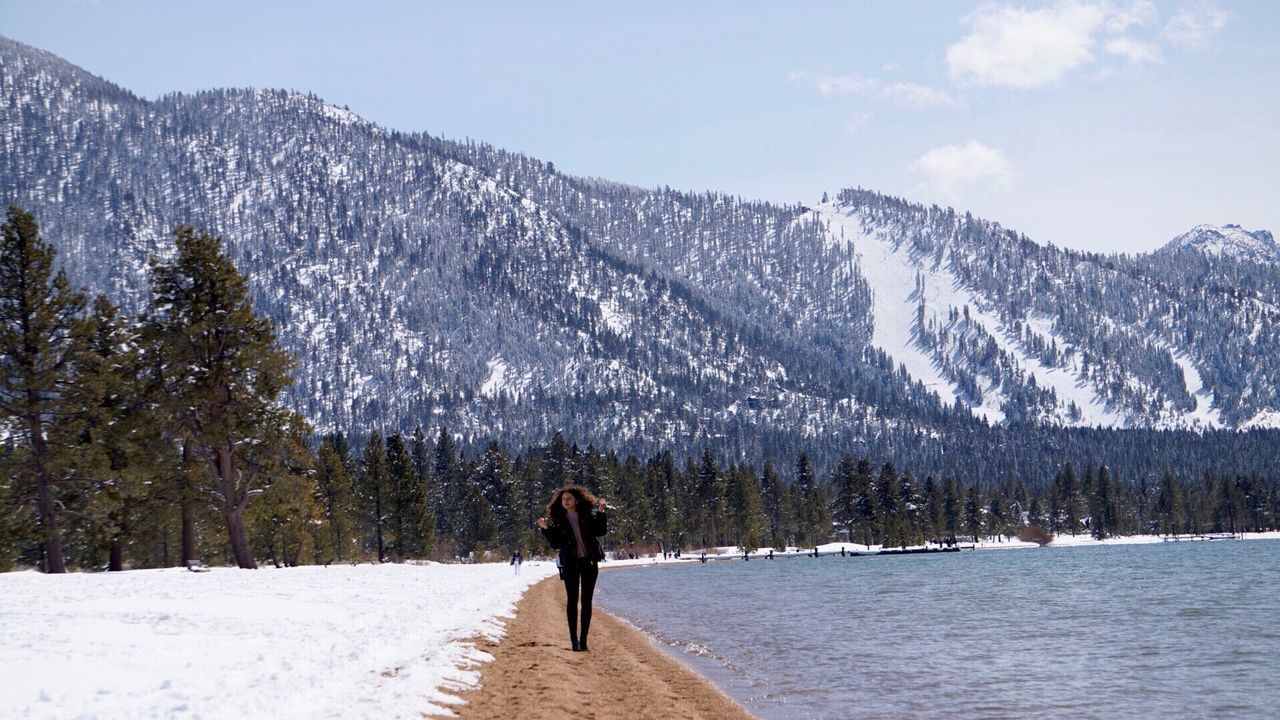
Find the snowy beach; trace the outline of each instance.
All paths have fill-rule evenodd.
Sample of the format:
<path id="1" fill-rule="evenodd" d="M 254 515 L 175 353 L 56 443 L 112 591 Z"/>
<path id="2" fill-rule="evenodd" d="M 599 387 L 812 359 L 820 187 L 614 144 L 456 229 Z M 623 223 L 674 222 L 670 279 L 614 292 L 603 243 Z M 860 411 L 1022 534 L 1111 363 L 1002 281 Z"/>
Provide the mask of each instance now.
<path id="1" fill-rule="evenodd" d="M 451 692 L 472 686 L 479 677 L 476 666 L 490 657 L 471 644 L 478 636 L 495 640 L 505 631 L 498 617 L 510 615 L 527 586 L 556 572 L 551 563 L 526 563 L 518 577 L 507 564 L 457 565 L 372 565 L 243 570 L 218 567 L 204 574 L 172 569 L 54 576 L 30 572 L 0 574 L 0 624 L 5 630 L 0 650 L 0 718 L 417 718 L 458 702 Z"/>

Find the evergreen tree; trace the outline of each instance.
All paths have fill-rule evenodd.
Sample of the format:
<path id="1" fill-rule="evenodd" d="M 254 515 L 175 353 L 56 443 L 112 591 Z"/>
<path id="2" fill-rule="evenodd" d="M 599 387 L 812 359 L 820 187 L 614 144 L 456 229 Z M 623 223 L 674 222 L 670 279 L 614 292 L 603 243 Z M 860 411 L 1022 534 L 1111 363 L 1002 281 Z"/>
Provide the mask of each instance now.
<path id="1" fill-rule="evenodd" d="M 707 548 L 717 545 L 718 531 L 716 523 L 720 499 L 718 495 L 722 483 L 719 469 L 714 456 L 709 448 L 704 448 L 701 464 L 698 469 L 698 499 L 697 517 L 701 534 L 701 546 Z"/>
<path id="2" fill-rule="evenodd" d="M 1064 525 L 1074 537 L 1081 524 L 1082 507 L 1079 483 L 1072 463 L 1068 460 L 1060 476 L 1060 484 L 1063 507 Z"/>
<path id="3" fill-rule="evenodd" d="M 143 382 L 143 371 L 135 328 L 104 295 L 96 296 L 89 318 L 87 342 L 73 364 L 72 396 L 77 411 L 64 422 L 73 444 L 67 448 L 80 481 L 74 485 L 78 496 L 67 501 L 81 519 L 83 542 L 78 551 L 82 567 L 101 567 L 104 554 L 108 570 L 123 571 L 129 538 L 149 532 L 145 524 L 164 514 L 153 511 L 162 498 L 153 491 L 151 479 L 160 469 L 156 462 L 171 459 L 172 451 L 166 452 Z"/>
<path id="4" fill-rule="evenodd" d="M 307 428 L 299 421 L 287 429 L 287 440 L 259 471 L 270 477 L 260 497 L 246 513 L 246 525 L 256 553 L 268 557 L 275 567 L 289 567 L 315 563 L 316 548 L 327 541 L 322 509 L 317 500 L 317 490 L 313 476 L 313 459 L 306 450 L 304 438 Z"/>
<path id="5" fill-rule="evenodd" d="M 772 462 L 765 460 L 761 482 L 764 508 L 768 524 L 770 546 L 781 550 L 785 549 L 789 538 L 788 531 L 790 524 L 786 489 Z"/>
<path id="6" fill-rule="evenodd" d="M 373 546 L 376 550 L 379 563 L 386 561 L 385 537 L 384 533 L 390 502 L 391 489 L 383 436 L 374 430 L 365 446 L 360 469 L 356 477 L 355 487 L 357 500 L 367 528 L 373 532 Z"/>
<path id="7" fill-rule="evenodd" d="M 835 493 L 832 516 L 835 523 L 844 526 L 851 542 L 855 537 L 855 524 L 859 518 L 858 509 L 857 467 L 854 457 L 846 453 L 841 459 L 834 472 L 831 484 Z"/>
<path id="8" fill-rule="evenodd" d="M 937 541 L 943 525 L 943 508 L 941 492 L 932 475 L 926 477 L 923 488 L 924 510 L 922 516 L 924 523 L 922 528 L 924 539 L 928 541 Z"/>
<path id="9" fill-rule="evenodd" d="M 434 447 L 430 475 L 431 479 L 428 502 L 430 512 L 435 516 L 437 536 L 452 536 L 456 534 L 456 522 L 464 498 L 462 484 L 457 477 L 457 458 L 453 439 L 446 427 L 442 425 Z"/>
<path id="10" fill-rule="evenodd" d="M 868 458 L 862 458 L 858 461 L 855 471 L 855 507 L 857 531 L 857 541 L 863 543 L 869 549 L 875 538 L 876 508 L 874 467 Z"/>
<path id="11" fill-rule="evenodd" d="M 768 524 L 765 516 L 763 500 L 761 496 L 759 481 L 752 467 L 742 464 L 734 475 L 738 522 L 737 533 L 738 546 L 743 551 L 748 553 L 753 552 L 763 544 L 767 538 Z"/>
<path id="12" fill-rule="evenodd" d="M 358 544 L 354 520 L 356 509 L 353 482 L 348 467 L 350 461 L 345 455 L 347 449 L 344 437 L 340 432 L 323 437 L 316 460 L 316 484 L 319 495 L 320 508 L 328 530 L 328 536 L 318 551 L 322 560 L 343 562 L 356 557 Z"/>
<path id="13" fill-rule="evenodd" d="M 901 533 L 896 523 L 902 514 L 898 511 L 900 502 L 898 473 L 893 464 L 886 462 L 882 466 L 875 484 L 875 519 L 877 526 L 877 537 L 880 544 L 886 547 L 895 544 Z"/>
<path id="14" fill-rule="evenodd" d="M 800 525 L 801 545 L 808 547 L 827 542 L 830 538 L 831 528 L 830 513 L 825 491 L 821 486 L 814 472 L 812 463 L 807 453 L 802 452 L 797 459 L 795 486 L 797 501 L 798 520 Z"/>
<path id="15" fill-rule="evenodd" d="M 957 537 L 960 526 L 961 508 L 960 490 L 954 478 L 947 477 L 943 483 L 943 528 L 948 540 L 948 544 L 952 545 L 956 544 Z"/>
<path id="16" fill-rule="evenodd" d="M 386 455 L 389 496 L 388 524 L 391 530 L 393 556 L 397 561 L 429 555 L 433 547 L 435 519 L 430 516 L 427 505 L 426 489 L 419 479 L 410 451 L 399 432 L 388 437 L 386 441 Z"/>
<path id="17" fill-rule="evenodd" d="M 221 240 L 184 226 L 174 231 L 178 255 L 172 260 L 151 262 L 151 297 L 147 316 L 170 372 L 166 373 L 169 414 L 175 418 L 194 456 L 207 467 L 209 496 L 215 498 L 224 521 L 235 562 L 242 568 L 256 567 L 244 522 L 244 509 L 271 481 L 264 469 L 268 457 L 286 443 L 286 429 L 294 423 L 294 416 L 279 406 L 278 396 L 291 381 L 292 359 L 277 347 L 272 323 L 254 312 L 246 280 L 223 252 Z"/>
<path id="18" fill-rule="evenodd" d="M 86 303 L 84 294 L 72 291 L 64 272 L 54 273 L 55 248 L 43 240 L 32 214 L 11 205 L 0 231 L 0 410 L 15 451 L 4 456 L 5 473 L 11 480 L 10 501 L 18 505 L 20 514 L 33 505 L 42 569 L 53 574 L 67 571 L 63 548 L 64 521 L 61 509 L 75 479 L 65 448 L 75 440 L 66 436 L 66 422 L 75 412 L 73 367 L 88 337 L 87 320 L 82 316 Z"/>
<path id="19" fill-rule="evenodd" d="M 979 536 L 982 526 L 982 509 L 978 491 L 974 486 L 967 487 L 964 511 L 964 520 L 966 532 L 973 537 L 973 543 L 979 542 Z"/>
<path id="20" fill-rule="evenodd" d="M 1092 517 L 1092 533 L 1094 538 L 1101 540 L 1116 534 L 1118 521 L 1117 503 L 1108 467 L 1104 464 L 1098 470 L 1094 486 Z"/>

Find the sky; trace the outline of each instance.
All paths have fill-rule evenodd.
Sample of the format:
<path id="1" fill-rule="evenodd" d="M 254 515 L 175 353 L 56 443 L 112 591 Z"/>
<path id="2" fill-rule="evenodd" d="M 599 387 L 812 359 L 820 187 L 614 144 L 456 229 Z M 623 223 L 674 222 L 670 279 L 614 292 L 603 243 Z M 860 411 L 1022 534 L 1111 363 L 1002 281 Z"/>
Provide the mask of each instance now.
<path id="1" fill-rule="evenodd" d="M 552 162 L 563 171 L 649 187 L 720 191 L 748 198 L 813 204 L 824 193 L 854 186 L 970 211 L 1045 243 L 1098 252 L 1140 252 L 1155 249 L 1198 223 L 1233 224 L 1280 233 L 1280 44 L 1280 3 L 1269 0 L 1058 0 L 1047 2 L 932 0 L 752 2 L 220 2 L 210 3 L 0 0 L 0 34 L 52 52 L 145 98 L 217 87 L 282 88 L 310 92 L 388 128 L 482 141 Z"/>

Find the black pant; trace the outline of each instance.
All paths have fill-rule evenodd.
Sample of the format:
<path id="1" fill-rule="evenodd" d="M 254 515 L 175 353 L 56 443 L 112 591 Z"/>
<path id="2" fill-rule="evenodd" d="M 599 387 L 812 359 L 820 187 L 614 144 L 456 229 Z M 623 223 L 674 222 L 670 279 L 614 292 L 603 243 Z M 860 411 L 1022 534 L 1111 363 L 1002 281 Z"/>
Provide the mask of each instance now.
<path id="1" fill-rule="evenodd" d="M 592 612 L 592 599 L 595 585 L 599 572 L 597 561 L 578 558 L 566 564 L 562 569 L 562 578 L 566 588 L 567 600 L 566 611 L 571 644 L 586 644 Z M 581 601 L 581 633 L 578 632 L 578 615 L 579 597 Z"/>

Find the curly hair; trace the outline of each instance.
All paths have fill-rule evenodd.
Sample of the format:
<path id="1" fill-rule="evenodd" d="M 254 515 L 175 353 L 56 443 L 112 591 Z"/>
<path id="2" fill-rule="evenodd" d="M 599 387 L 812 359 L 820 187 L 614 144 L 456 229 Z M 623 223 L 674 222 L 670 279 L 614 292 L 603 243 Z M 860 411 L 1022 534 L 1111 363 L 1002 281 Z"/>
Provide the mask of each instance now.
<path id="1" fill-rule="evenodd" d="M 571 493 L 575 498 L 579 513 L 588 513 L 597 504 L 597 499 L 589 489 L 580 485 L 574 485 L 561 488 L 554 492 L 550 501 L 546 507 L 548 517 L 555 522 L 562 525 L 568 523 L 567 514 L 561 503 L 562 496 L 566 493 Z"/>

